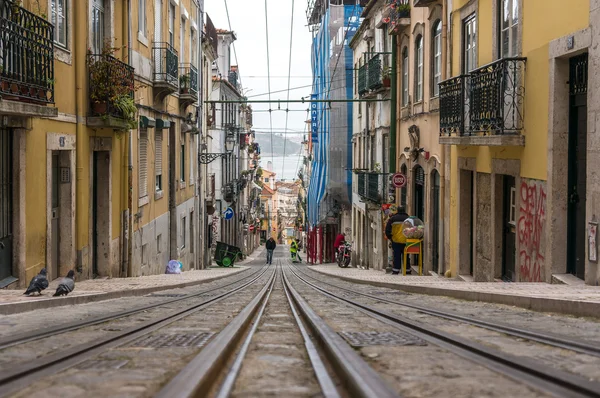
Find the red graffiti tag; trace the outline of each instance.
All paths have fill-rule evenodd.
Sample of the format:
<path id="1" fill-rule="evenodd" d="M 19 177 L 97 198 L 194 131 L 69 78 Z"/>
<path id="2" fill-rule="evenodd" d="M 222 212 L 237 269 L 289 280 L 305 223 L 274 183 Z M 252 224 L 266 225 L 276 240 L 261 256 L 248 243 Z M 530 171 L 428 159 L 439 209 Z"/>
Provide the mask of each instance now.
<path id="1" fill-rule="evenodd" d="M 541 271 L 545 263 L 545 259 L 540 249 L 541 245 L 542 233 L 545 222 L 546 200 L 546 194 L 542 186 L 533 182 L 530 184 L 524 181 L 521 185 L 521 197 L 520 216 L 518 224 L 519 243 L 520 249 L 519 257 L 520 275 L 520 280 L 528 282 L 541 282 Z"/>

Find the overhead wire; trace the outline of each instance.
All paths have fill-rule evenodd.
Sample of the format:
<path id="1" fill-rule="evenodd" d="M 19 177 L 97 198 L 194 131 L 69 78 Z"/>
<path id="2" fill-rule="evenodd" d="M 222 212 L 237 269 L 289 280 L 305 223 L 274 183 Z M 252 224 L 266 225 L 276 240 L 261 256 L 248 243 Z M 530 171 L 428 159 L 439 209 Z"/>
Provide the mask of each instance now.
<path id="1" fill-rule="evenodd" d="M 235 43 L 236 42 L 232 42 L 234 53 L 234 57 L 235 59 L 238 72 L 238 77 L 240 81 L 240 86 L 243 87 L 242 80 L 237 55 Z M 224 0 L 227 18 L 228 22 L 229 30 L 231 32 L 233 31 L 232 28 L 230 20 L 227 2 L 227 0 Z"/>
<path id="2" fill-rule="evenodd" d="M 267 67 L 268 83 L 269 101 L 271 102 L 271 90 L 270 67 L 270 63 L 269 44 L 268 21 L 268 11 L 267 0 L 265 0 L 265 28 L 266 38 L 267 60 Z M 273 144 L 272 121 L 272 114 L 273 113 L 269 112 L 269 117 L 271 129 L 271 144 L 270 142 L 271 150 L 271 159 L 274 165 Z"/>
<path id="3" fill-rule="evenodd" d="M 288 79 L 288 83 L 287 100 L 289 101 L 290 94 L 291 78 L 292 53 L 293 45 L 293 37 L 294 15 L 294 0 L 292 0 L 291 22 L 290 35 L 290 47 L 289 56 Z M 286 147 L 287 139 L 284 139 L 283 157 L 282 164 L 282 178 L 284 175 L 285 165 Z M 288 122 L 289 116 L 289 112 L 286 111 L 285 127 L 285 131 L 287 131 Z"/>

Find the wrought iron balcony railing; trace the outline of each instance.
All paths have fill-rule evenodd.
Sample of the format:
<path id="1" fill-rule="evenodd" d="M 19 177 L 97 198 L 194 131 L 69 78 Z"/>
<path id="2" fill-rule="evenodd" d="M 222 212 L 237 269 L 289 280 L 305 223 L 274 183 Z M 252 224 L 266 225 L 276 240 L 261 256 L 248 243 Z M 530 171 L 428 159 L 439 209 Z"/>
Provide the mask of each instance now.
<path id="1" fill-rule="evenodd" d="M 368 68 L 367 73 L 368 77 L 367 81 L 367 85 L 370 90 L 374 90 L 380 88 L 383 84 L 382 80 L 383 66 L 382 58 L 381 54 L 374 54 L 368 62 Z"/>
<path id="2" fill-rule="evenodd" d="M 53 25 L 44 19 L 28 11 L 12 0 L 1 0 L 0 5 L 0 92 L 6 99 L 10 96 L 33 102 L 46 103 L 54 103 L 54 64 Z"/>
<path id="3" fill-rule="evenodd" d="M 88 61 L 89 85 L 89 92 L 92 116 L 106 116 L 108 115 L 123 118 L 123 112 L 116 105 L 116 99 L 122 96 L 134 97 L 134 68 L 119 60 L 110 55 L 104 54 L 88 54 Z"/>
<path id="4" fill-rule="evenodd" d="M 179 80 L 180 94 L 189 94 L 197 98 L 198 90 L 198 73 L 197 68 L 193 65 L 188 63 L 186 64 L 180 64 L 180 75 Z"/>
<path id="5" fill-rule="evenodd" d="M 359 95 L 362 95 L 368 91 L 367 84 L 367 65 L 364 65 L 359 68 L 358 75 L 358 91 Z"/>
<path id="6" fill-rule="evenodd" d="M 155 42 L 153 45 L 153 60 L 155 69 L 154 74 L 154 82 L 167 83 L 176 87 L 178 86 L 178 68 L 179 64 L 177 51 L 169 43 L 163 42 Z"/>
<path id="7" fill-rule="evenodd" d="M 505 58 L 472 71 L 469 75 L 459 76 L 440 83 L 440 133 L 448 135 L 492 135 L 519 134 L 523 129 L 524 115 L 525 86 L 524 82 L 526 58 Z"/>

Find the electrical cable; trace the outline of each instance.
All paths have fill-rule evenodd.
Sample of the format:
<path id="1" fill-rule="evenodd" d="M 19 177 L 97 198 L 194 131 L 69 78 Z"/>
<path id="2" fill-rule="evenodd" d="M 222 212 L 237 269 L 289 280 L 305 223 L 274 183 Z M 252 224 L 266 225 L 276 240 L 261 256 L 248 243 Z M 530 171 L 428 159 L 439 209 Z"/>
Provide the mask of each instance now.
<path id="1" fill-rule="evenodd" d="M 235 42 L 232 42 L 236 64 L 237 65 L 238 77 L 240 81 L 240 87 L 243 87 L 241 75 L 239 65 L 236 49 Z M 227 2 L 227 0 L 224 0 L 227 18 L 228 22 L 229 30 L 231 32 L 233 32 L 230 20 Z"/>
<path id="2" fill-rule="evenodd" d="M 294 23 L 293 25 L 294 19 L 294 0 L 292 0 L 291 24 L 290 33 L 290 49 L 289 56 L 288 79 L 288 83 L 287 100 L 289 101 L 290 94 L 291 76 L 292 53 L 293 45 L 293 29 Z M 284 139 L 283 157 L 282 164 L 282 178 L 284 174 L 285 164 L 286 147 L 287 139 Z M 289 112 L 286 111 L 285 128 L 286 133 L 287 131 L 288 122 L 289 116 Z"/>
<path id="3" fill-rule="evenodd" d="M 268 22 L 268 11 L 267 0 L 265 0 L 265 28 L 266 38 L 267 60 L 267 67 L 268 83 L 269 101 L 271 101 L 271 90 L 270 67 L 270 62 L 269 45 Z M 271 129 L 271 152 L 272 162 L 274 165 L 273 144 L 272 121 L 272 112 L 269 112 L 269 116 Z"/>

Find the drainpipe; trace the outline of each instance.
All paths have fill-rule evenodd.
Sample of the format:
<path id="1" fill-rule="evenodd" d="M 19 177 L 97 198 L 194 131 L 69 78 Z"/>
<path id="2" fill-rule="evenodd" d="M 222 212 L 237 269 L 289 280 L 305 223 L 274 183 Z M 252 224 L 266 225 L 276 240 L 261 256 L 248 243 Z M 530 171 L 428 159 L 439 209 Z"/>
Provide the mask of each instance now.
<path id="1" fill-rule="evenodd" d="M 440 164 L 441 162 L 440 175 L 440 194 L 442 201 L 440 211 L 440 219 L 442 220 L 441 237 L 441 243 L 440 257 L 439 261 L 445 262 L 445 254 L 446 250 L 445 237 L 446 226 L 450 222 L 446 223 L 445 211 L 446 207 L 446 183 L 445 185 L 446 177 L 446 152 L 449 148 L 445 145 L 441 145 Z M 442 14 L 442 43 L 446 44 L 447 51 L 442 51 L 442 79 L 447 79 L 448 63 L 451 58 L 447 56 L 450 46 L 447 40 L 447 27 L 448 21 L 447 10 L 448 4 L 447 0 L 444 0 L 442 6 L 443 7 Z M 446 268 L 447 264 L 444 264 L 444 269 Z M 448 157 L 448 161 L 450 161 L 450 157 Z"/>
<path id="2" fill-rule="evenodd" d="M 83 210 L 90 207 L 90 203 L 83 203 L 83 190 L 90 186 L 82 183 L 83 173 L 77 173 L 77 170 L 86 170 L 83 166 L 85 163 L 82 158 L 84 151 L 89 153 L 89 143 L 86 151 L 82 136 L 82 130 L 83 116 L 79 114 L 85 109 L 83 106 L 83 95 L 82 91 L 84 88 L 81 83 L 82 73 L 82 64 L 85 64 L 85 58 L 81 59 L 73 56 L 75 77 L 75 104 L 76 126 L 76 182 L 76 220 L 83 219 Z M 75 34 L 73 38 L 74 43 L 75 53 L 79 53 L 86 54 L 85 44 L 81 47 L 81 42 L 85 35 Z M 84 258 L 81 258 L 81 263 L 77 265 L 82 267 L 79 272 L 87 271 L 87 275 L 83 275 L 84 278 L 92 278 L 91 263 L 87 270 L 83 269 Z M 80 8 L 84 8 L 82 2 L 74 1 L 73 6 L 74 16 L 78 16 Z M 89 246 L 91 237 L 88 236 L 87 244 L 79 240 L 79 234 L 76 234 L 76 247 Z M 85 142 L 89 142 L 87 138 Z"/>
<path id="3" fill-rule="evenodd" d="M 397 124 L 397 49 L 397 35 L 392 35 L 392 43 L 391 88 L 390 115 L 390 139 L 389 169 L 390 172 L 396 172 L 396 164 L 397 156 L 396 152 L 397 140 L 396 128 Z"/>
<path id="4" fill-rule="evenodd" d="M 127 258 L 127 276 L 133 276 L 132 257 L 133 226 L 132 220 L 133 220 L 132 213 L 133 209 L 132 204 L 132 188 L 133 158 L 132 149 L 133 141 L 132 134 L 130 131 L 128 143 L 128 162 L 127 185 L 127 198 L 128 220 L 128 227 Z M 131 23 L 128 23 L 127 29 L 128 41 L 128 64 L 131 64 L 132 54 L 132 47 L 131 49 L 132 38 Z M 131 17 L 132 13 L 131 7 L 131 0 L 127 0 L 128 15 Z"/>

